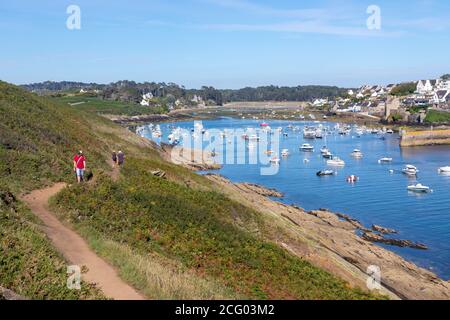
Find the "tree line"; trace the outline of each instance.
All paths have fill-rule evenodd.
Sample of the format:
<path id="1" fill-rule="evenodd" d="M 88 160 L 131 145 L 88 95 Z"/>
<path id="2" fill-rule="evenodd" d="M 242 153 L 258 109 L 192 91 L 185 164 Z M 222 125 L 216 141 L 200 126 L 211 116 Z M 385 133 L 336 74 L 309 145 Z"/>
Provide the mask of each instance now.
<path id="1" fill-rule="evenodd" d="M 49 81 L 24 85 L 22 87 L 28 90 L 43 94 L 48 94 L 68 92 L 78 92 L 82 89 L 85 91 L 90 90 L 95 91 L 95 95 L 103 99 L 136 103 L 140 102 L 143 94 L 151 93 L 156 98 L 162 98 L 170 103 L 174 103 L 177 100 L 181 100 L 183 104 L 194 104 L 194 100 L 198 101 L 199 97 L 206 105 L 221 105 L 228 102 L 263 101 L 308 101 L 319 98 L 331 98 L 346 95 L 347 89 L 330 86 L 299 86 L 293 87 L 281 86 L 274 86 L 248 87 L 240 89 L 217 89 L 211 86 L 204 86 L 199 89 L 188 89 L 175 83 L 153 82 L 138 83 L 133 81 L 124 80 L 108 84 L 101 84 L 63 81 L 61 82 L 53 82 Z"/>

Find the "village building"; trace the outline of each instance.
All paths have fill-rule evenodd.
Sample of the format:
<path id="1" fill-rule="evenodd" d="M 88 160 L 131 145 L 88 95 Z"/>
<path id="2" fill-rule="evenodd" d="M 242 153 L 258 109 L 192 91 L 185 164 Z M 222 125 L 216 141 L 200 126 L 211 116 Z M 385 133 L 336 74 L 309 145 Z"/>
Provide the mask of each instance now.
<path id="1" fill-rule="evenodd" d="M 154 97 L 152 93 L 151 92 L 144 94 L 142 97 L 142 101 L 139 103 L 143 106 L 150 106 L 151 99 L 155 98 Z"/>

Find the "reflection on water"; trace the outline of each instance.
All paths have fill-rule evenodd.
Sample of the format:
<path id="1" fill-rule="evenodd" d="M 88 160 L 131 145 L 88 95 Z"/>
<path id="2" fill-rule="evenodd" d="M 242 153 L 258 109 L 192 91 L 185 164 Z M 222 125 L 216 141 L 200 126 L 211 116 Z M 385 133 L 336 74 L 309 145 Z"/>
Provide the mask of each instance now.
<path id="1" fill-rule="evenodd" d="M 344 212 L 358 219 L 367 226 L 374 224 L 399 230 L 398 237 L 424 243 L 430 248 L 425 251 L 406 248 L 387 247 L 419 265 L 429 268 L 443 278 L 450 279 L 450 174 L 438 174 L 438 168 L 450 165 L 450 148 L 445 146 L 406 148 L 400 149 L 398 135 L 387 135 L 384 140 L 377 135 L 365 134 L 358 138 L 355 134 L 346 135 L 332 134 L 320 139 L 304 141 L 302 130 L 295 131 L 287 128 L 290 123 L 303 129 L 305 125 L 318 125 L 314 123 L 279 121 L 270 121 L 271 129 L 282 127 L 288 136 L 280 136 L 280 149 L 289 149 L 290 155 L 286 157 L 281 157 L 278 174 L 270 176 L 261 176 L 259 165 L 237 164 L 224 166 L 219 173 L 235 181 L 243 181 L 257 183 L 276 189 L 285 194 L 284 202 L 296 204 L 308 210 L 326 207 L 334 211 Z M 259 128 L 259 122 L 251 120 L 229 119 L 202 121 L 205 129 Z M 316 176 L 317 171 L 329 168 L 319 151 L 326 144 L 331 152 L 345 161 L 345 167 L 333 167 L 338 175 L 321 177 Z M 162 139 L 165 141 L 175 126 L 191 130 L 194 122 L 161 123 Z M 434 189 L 432 193 L 416 193 L 407 191 L 408 185 L 421 183 Z M 400 171 L 407 164 L 412 164 L 420 170 L 417 177 L 408 177 Z M 301 152 L 299 148 L 303 143 L 310 143 L 316 152 Z M 365 156 L 361 159 L 355 159 L 350 154 L 355 149 L 360 149 Z M 350 175 L 359 176 L 359 181 L 352 184 L 345 180 Z M 380 164 L 378 160 L 384 157 L 393 158 L 393 162 Z M 148 138 L 161 141 L 150 132 L 141 129 Z M 251 143 L 255 146 L 249 150 L 253 153 L 259 153 L 257 141 Z M 239 152 L 249 152 L 248 148 L 243 150 L 234 150 L 236 157 Z M 225 139 L 225 145 L 231 144 Z M 226 151 L 220 156 L 226 157 Z M 335 126 L 329 123 L 324 125 Z"/>

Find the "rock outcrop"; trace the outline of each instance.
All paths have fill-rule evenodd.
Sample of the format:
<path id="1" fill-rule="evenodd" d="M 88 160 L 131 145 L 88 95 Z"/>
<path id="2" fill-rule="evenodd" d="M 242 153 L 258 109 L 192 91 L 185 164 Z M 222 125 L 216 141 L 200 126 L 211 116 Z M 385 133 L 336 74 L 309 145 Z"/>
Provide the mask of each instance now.
<path id="1" fill-rule="evenodd" d="M 376 225 L 372 225 L 372 230 L 378 232 L 382 234 L 397 234 L 398 232 L 396 230 Z"/>
<path id="2" fill-rule="evenodd" d="M 245 183 L 237 183 L 236 186 L 242 189 L 246 189 L 254 192 L 260 195 L 267 197 L 282 198 L 284 195 L 276 190 L 276 189 L 267 188 L 257 184 Z"/>
<path id="3" fill-rule="evenodd" d="M 27 300 L 26 298 L 21 296 L 10 290 L 2 287 L 0 285 L 0 300 Z"/>
<path id="4" fill-rule="evenodd" d="M 409 240 L 405 240 L 386 238 L 381 235 L 370 232 L 365 232 L 362 236 L 363 239 L 368 241 L 381 243 L 402 247 L 408 247 L 416 249 L 425 250 L 429 248 L 424 244 L 413 242 Z"/>

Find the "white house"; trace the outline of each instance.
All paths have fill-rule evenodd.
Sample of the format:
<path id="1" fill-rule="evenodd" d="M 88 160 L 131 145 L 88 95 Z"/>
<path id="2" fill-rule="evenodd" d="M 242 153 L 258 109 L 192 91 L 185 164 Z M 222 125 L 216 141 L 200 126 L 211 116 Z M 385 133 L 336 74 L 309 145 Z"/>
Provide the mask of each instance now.
<path id="1" fill-rule="evenodd" d="M 450 90 L 450 80 L 444 80 L 440 79 L 439 81 L 438 79 L 438 82 L 436 86 L 436 90 Z"/>
<path id="2" fill-rule="evenodd" d="M 393 88 L 395 88 L 396 85 L 394 84 L 389 84 L 386 88 L 386 89 L 389 94 L 391 92 Z"/>
<path id="3" fill-rule="evenodd" d="M 149 106 L 150 104 L 150 100 L 153 99 L 154 96 L 153 95 L 150 91 L 149 93 L 143 95 L 142 97 L 142 101 L 139 103 L 143 106 Z"/>
<path id="4" fill-rule="evenodd" d="M 438 80 L 419 80 L 417 86 L 416 91 L 420 94 L 430 94 L 434 91 L 437 84 L 438 84 Z"/>
<path id="5" fill-rule="evenodd" d="M 328 104 L 328 100 L 326 99 L 316 99 L 313 103 L 314 106 L 322 106 L 326 104 L 327 102 Z"/>
<path id="6" fill-rule="evenodd" d="M 354 95 L 354 91 L 350 89 L 350 91 L 349 89 L 347 93 L 349 96 L 353 96 Z"/>
<path id="7" fill-rule="evenodd" d="M 434 94 L 433 101 L 436 104 L 446 103 L 447 97 L 450 95 L 450 91 L 448 90 L 439 90 Z"/>

